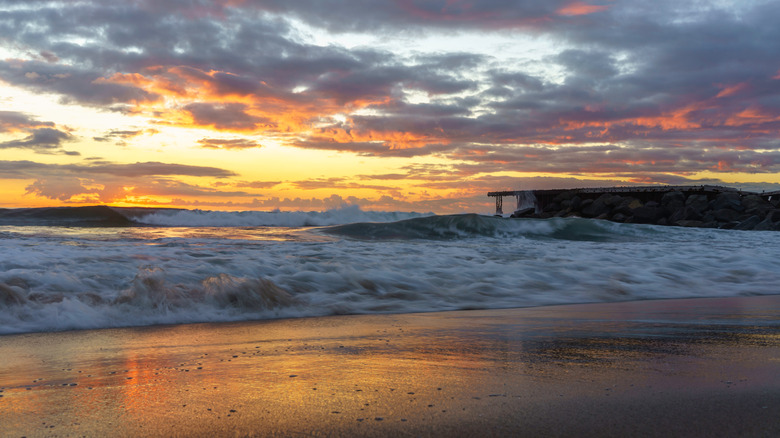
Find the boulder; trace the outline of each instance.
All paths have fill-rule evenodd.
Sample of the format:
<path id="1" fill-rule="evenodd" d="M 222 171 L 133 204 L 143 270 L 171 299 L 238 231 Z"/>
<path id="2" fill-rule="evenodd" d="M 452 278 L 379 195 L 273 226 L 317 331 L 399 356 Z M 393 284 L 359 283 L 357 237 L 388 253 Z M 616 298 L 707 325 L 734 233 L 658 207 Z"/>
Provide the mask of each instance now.
<path id="1" fill-rule="evenodd" d="M 741 199 L 741 203 L 745 210 L 745 211 L 758 210 L 768 210 L 772 208 L 771 204 L 758 195 L 747 195 Z"/>
<path id="2" fill-rule="evenodd" d="M 683 210 L 683 214 L 684 220 L 702 220 L 703 216 L 703 210 L 699 210 L 692 205 L 686 205 Z"/>
<path id="3" fill-rule="evenodd" d="M 576 191 L 572 190 L 570 190 L 558 194 L 554 199 L 554 203 L 555 202 L 559 203 L 565 200 L 570 200 L 574 197 L 576 196 Z"/>
<path id="4" fill-rule="evenodd" d="M 774 209 L 776 210 L 771 210 L 767 213 L 766 218 L 767 219 L 771 220 L 773 222 L 780 222 L 780 209 Z"/>
<path id="5" fill-rule="evenodd" d="M 581 208 L 582 203 L 582 199 L 578 196 L 575 196 L 571 198 L 571 203 L 570 208 L 573 210 L 577 210 Z"/>
<path id="6" fill-rule="evenodd" d="M 690 209 L 699 213 L 700 214 L 705 211 L 708 207 L 709 202 L 706 195 L 695 194 L 689 195 L 685 202 L 685 206 L 690 208 Z"/>
<path id="7" fill-rule="evenodd" d="M 606 203 L 606 202 L 610 195 L 606 194 L 601 196 L 591 203 L 581 209 L 582 215 L 588 218 L 594 218 L 603 215 L 607 214 L 612 210 Z"/>
<path id="8" fill-rule="evenodd" d="M 510 215 L 511 218 L 517 218 L 529 216 L 535 212 L 535 208 L 531 207 L 523 209 L 521 209 L 517 210 Z"/>
<path id="9" fill-rule="evenodd" d="M 714 218 L 719 222 L 734 222 L 738 220 L 740 216 L 738 212 L 732 209 L 728 208 L 721 208 L 713 211 Z"/>
<path id="10" fill-rule="evenodd" d="M 776 227 L 772 220 L 768 217 L 767 217 L 753 228 L 753 230 L 762 231 L 768 231 L 775 230 Z"/>
<path id="11" fill-rule="evenodd" d="M 614 194 L 610 195 L 604 196 L 604 202 L 607 206 L 612 207 L 614 207 L 621 204 L 622 200 L 627 199 L 621 195 Z"/>
<path id="12" fill-rule="evenodd" d="M 628 218 L 626 215 L 620 212 L 616 212 L 612 217 L 611 220 L 615 222 L 625 222 Z"/>
<path id="13" fill-rule="evenodd" d="M 647 205 L 633 209 L 631 212 L 633 217 L 633 222 L 637 223 L 652 224 L 656 224 L 664 215 L 664 209 L 656 204 L 656 206 L 651 206 L 649 201 Z"/>
<path id="14" fill-rule="evenodd" d="M 737 192 L 723 192 L 718 194 L 714 200 L 710 202 L 709 207 L 713 210 L 730 209 L 739 212 L 743 212 L 745 209 L 741 203 L 741 195 Z"/>
<path id="15" fill-rule="evenodd" d="M 760 216 L 754 215 L 749 218 L 745 220 L 740 222 L 735 228 L 741 230 L 751 230 L 755 228 L 761 221 Z"/>
<path id="16" fill-rule="evenodd" d="M 673 191 L 664 194 L 661 200 L 661 204 L 667 208 L 672 211 L 681 210 L 685 205 L 685 201 L 686 201 L 684 193 L 677 191 Z"/>
<path id="17" fill-rule="evenodd" d="M 642 202 L 637 199 L 632 197 L 621 197 L 621 201 L 613 207 L 613 214 L 620 213 L 628 217 L 631 213 L 631 210 L 642 206 Z"/>

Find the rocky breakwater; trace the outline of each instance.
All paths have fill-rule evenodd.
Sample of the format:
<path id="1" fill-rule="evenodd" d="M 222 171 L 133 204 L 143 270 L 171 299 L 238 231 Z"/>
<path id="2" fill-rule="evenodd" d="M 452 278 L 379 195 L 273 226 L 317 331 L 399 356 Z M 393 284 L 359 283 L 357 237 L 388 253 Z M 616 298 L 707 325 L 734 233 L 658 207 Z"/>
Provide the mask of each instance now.
<path id="1" fill-rule="evenodd" d="M 780 231 L 780 196 L 767 200 L 756 194 L 746 194 L 738 192 L 723 192 L 716 194 L 688 193 L 681 191 L 672 191 L 665 193 L 657 200 L 643 201 L 633 196 L 610 193 L 605 193 L 587 198 L 576 190 L 562 192 L 538 212 L 532 208 L 517 210 L 510 217 L 542 218 L 561 217 L 577 217 L 603 219 L 617 222 L 711 228 L 750 230 L 773 230 Z"/>

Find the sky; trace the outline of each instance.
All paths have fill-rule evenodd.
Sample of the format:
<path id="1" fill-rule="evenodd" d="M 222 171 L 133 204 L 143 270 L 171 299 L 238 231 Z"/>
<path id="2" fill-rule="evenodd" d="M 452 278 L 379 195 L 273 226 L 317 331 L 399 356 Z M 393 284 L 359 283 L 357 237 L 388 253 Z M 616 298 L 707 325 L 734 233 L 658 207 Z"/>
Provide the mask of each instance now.
<path id="1" fill-rule="evenodd" d="M 223 210 L 324 210 L 354 204 L 366 210 L 438 212 L 490 212 L 494 204 L 487 191 L 662 184 L 716 184 L 758 191 L 780 188 L 780 1 L 514 0 L 123 0 L 0 0 L 0 208 L 95 204 Z"/>

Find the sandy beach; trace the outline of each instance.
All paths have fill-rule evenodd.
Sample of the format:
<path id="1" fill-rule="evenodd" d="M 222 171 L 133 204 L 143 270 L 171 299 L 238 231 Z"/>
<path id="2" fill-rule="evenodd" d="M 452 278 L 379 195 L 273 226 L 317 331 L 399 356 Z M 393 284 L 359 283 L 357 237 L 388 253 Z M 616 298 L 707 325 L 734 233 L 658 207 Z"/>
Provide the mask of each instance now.
<path id="1" fill-rule="evenodd" d="M 669 300 L 397 315 L 344 316 L 236 323 L 198 324 L 0 336 L 0 436 L 468 436 L 780 436 L 780 296 L 734 298 Z"/>

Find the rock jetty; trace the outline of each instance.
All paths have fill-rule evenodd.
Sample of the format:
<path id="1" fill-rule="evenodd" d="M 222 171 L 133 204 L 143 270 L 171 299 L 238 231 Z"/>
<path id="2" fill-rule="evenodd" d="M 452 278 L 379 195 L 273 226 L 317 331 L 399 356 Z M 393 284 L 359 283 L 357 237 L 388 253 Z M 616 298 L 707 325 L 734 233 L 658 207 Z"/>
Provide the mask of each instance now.
<path id="1" fill-rule="evenodd" d="M 528 208 L 516 210 L 510 217 L 531 218 L 576 217 L 610 220 L 615 222 L 745 230 L 771 230 L 780 231 L 780 195 L 767 199 L 757 194 L 747 194 L 737 191 L 721 192 L 714 196 L 677 190 L 664 193 L 660 200 L 643 201 L 636 197 L 614 193 L 604 193 L 596 197 L 586 197 L 576 189 L 562 192 L 540 209 Z"/>

